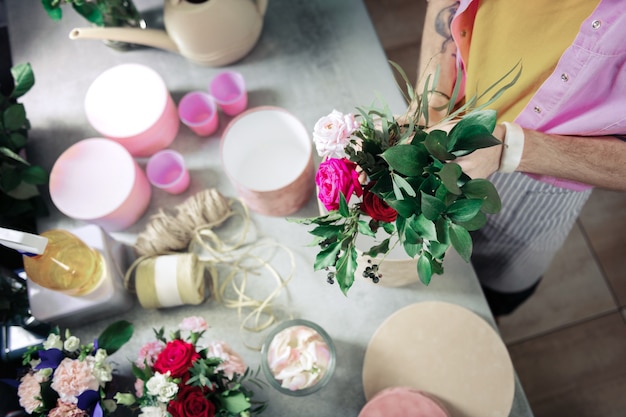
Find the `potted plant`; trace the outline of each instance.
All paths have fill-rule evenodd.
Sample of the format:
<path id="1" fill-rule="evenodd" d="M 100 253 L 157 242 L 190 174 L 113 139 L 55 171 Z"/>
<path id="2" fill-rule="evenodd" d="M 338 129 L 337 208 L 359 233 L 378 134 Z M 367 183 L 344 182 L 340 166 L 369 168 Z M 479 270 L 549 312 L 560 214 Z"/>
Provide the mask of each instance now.
<path id="1" fill-rule="evenodd" d="M 17 65 L 11 68 L 13 86 L 4 86 L 0 92 L 0 226 L 33 232 L 35 225 L 34 219 L 38 216 L 48 215 L 48 210 L 37 187 L 48 183 L 48 174 L 43 168 L 30 164 L 25 157 L 25 148 L 27 144 L 30 123 L 27 117 L 25 107 L 17 100 L 31 89 L 35 81 L 33 71 L 29 63 Z M 3 265 L 10 255 L 2 253 Z M 9 268 L 15 265 L 4 264 Z M 16 252 L 11 251 L 12 256 Z"/>

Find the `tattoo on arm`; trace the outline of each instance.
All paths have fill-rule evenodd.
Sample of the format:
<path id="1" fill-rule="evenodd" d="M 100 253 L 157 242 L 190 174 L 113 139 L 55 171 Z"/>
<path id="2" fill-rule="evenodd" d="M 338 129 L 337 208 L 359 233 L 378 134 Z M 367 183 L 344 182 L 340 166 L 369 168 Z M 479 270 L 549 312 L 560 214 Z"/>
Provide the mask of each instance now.
<path id="1" fill-rule="evenodd" d="M 445 52 L 446 49 L 449 43 L 453 41 L 451 31 L 451 26 L 452 20 L 459 6 L 460 1 L 457 1 L 452 4 L 442 9 L 437 15 L 435 19 L 435 28 L 436 32 L 444 38 L 441 48 L 441 53 Z"/>
<path id="2" fill-rule="evenodd" d="M 616 136 L 616 138 L 626 142 L 626 135 L 614 135 L 615 138 Z"/>

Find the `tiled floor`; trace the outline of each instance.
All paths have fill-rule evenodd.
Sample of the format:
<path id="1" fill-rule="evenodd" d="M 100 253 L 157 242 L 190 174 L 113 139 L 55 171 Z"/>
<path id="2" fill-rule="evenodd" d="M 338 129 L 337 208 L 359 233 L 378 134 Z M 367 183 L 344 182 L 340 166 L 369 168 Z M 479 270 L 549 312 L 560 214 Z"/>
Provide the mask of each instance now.
<path id="1" fill-rule="evenodd" d="M 500 321 L 500 329 L 536 417 L 626 417 L 626 194 L 599 189 L 594 191 L 566 242 L 534 296 L 516 312 Z M 411 0 L 364 0 L 389 59 L 400 64 L 414 78 L 421 37 L 421 30 L 426 2 Z"/>

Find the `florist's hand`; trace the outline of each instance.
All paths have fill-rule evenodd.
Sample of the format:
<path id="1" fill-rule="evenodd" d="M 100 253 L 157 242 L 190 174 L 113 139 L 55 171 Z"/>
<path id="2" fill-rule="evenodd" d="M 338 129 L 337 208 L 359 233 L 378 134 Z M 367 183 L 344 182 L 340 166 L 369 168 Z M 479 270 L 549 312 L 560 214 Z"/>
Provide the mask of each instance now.
<path id="1" fill-rule="evenodd" d="M 486 178 L 498 170 L 500 166 L 500 161 L 502 153 L 502 145 L 497 145 L 486 148 L 479 149 L 467 155 L 455 159 L 454 162 L 460 165 L 463 171 L 472 178 Z M 505 133 L 505 128 L 501 125 L 496 125 L 493 134 L 495 137 L 502 141 Z"/>

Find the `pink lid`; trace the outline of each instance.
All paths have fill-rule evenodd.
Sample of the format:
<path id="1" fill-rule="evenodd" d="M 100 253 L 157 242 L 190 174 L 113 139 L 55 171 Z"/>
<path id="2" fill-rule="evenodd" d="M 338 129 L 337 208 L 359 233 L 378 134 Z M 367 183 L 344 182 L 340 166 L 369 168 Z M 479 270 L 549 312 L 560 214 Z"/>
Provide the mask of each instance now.
<path id="1" fill-rule="evenodd" d="M 78 142 L 66 150 L 56 161 L 51 171 L 49 184 L 51 198 L 56 207 L 67 216 L 77 219 L 92 222 L 99 225 L 108 231 L 120 230 L 129 226 L 142 216 L 149 204 L 151 189 L 145 175 L 128 151 L 121 145 L 111 140 L 100 138 L 90 138 Z"/>
<path id="2" fill-rule="evenodd" d="M 381 391 L 369 401 L 368 401 L 357 417 L 404 417 L 408 416 L 415 417 L 449 417 L 448 413 L 439 402 L 427 395 L 417 390 L 407 387 L 392 387 Z"/>

